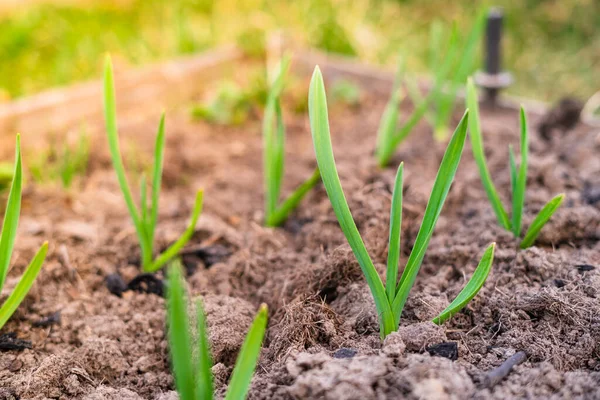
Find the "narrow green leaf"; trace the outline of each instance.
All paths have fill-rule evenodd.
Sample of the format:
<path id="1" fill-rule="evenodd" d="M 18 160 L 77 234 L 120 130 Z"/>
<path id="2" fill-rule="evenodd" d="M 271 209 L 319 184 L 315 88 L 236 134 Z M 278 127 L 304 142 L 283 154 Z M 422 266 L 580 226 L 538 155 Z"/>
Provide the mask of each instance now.
<path id="1" fill-rule="evenodd" d="M 163 112 L 161 116 L 157 133 L 155 145 L 155 149 L 153 169 L 152 192 L 150 219 L 149 218 L 148 228 L 149 242 L 153 244 L 156 225 L 157 227 L 159 202 L 162 180 L 165 143 L 165 113 Z"/>
<path id="2" fill-rule="evenodd" d="M 236 362 L 225 398 L 227 400 L 243 400 L 245 399 L 259 358 L 262 342 L 267 325 L 268 317 L 268 310 L 266 304 L 262 304 L 250 328 L 239 354 Z"/>
<path id="3" fill-rule="evenodd" d="M 469 74 L 473 71 L 474 67 L 475 53 L 485 24 L 487 12 L 479 12 L 479 13 L 469 33 L 465 44 L 461 52 L 456 41 L 449 51 L 450 56 L 457 59 L 458 65 L 450 78 L 449 88 L 447 93 L 442 97 L 438 106 L 438 116 L 434 131 L 434 135 L 439 139 L 445 139 L 447 135 L 449 122 L 455 107 L 458 89 L 463 85 Z M 452 64 L 456 64 L 455 60 Z"/>
<path id="4" fill-rule="evenodd" d="M 413 112 L 396 132 L 395 135 L 386 142 L 385 147 L 382 143 L 381 149 L 377 154 L 378 163 L 381 168 L 385 167 L 388 163 L 398 145 L 405 140 L 426 113 L 430 105 L 433 101 L 439 89 L 438 87 L 434 87 L 427 95 L 423 101 L 417 105 Z"/>
<path id="5" fill-rule="evenodd" d="M 486 250 L 470 280 L 448 307 L 441 312 L 437 317 L 433 319 L 433 323 L 440 325 L 464 308 L 475 296 L 483 286 L 490 272 L 493 262 L 495 248 L 496 244 L 492 243 Z"/>
<path id="6" fill-rule="evenodd" d="M 433 86 L 425 98 L 420 103 L 416 105 L 412 113 L 408 118 L 397 130 L 396 134 L 389 140 L 385 146 L 382 145 L 376 154 L 379 166 L 382 168 L 388 164 L 395 150 L 408 136 L 412 132 L 414 128 L 427 112 L 431 104 L 439 102 L 439 97 L 443 94 L 442 90 L 446 77 L 450 71 L 453 61 L 453 57 L 446 57 L 444 62 L 436 73 L 436 78 Z M 450 42 L 451 44 L 456 40 L 453 34 Z"/>
<path id="7" fill-rule="evenodd" d="M 513 196 L 513 203 L 514 201 L 514 194 L 517 189 L 516 190 L 517 178 L 517 170 L 516 159 L 512 145 L 509 144 L 508 149 L 509 147 L 509 160 L 510 174 L 511 192 Z"/>
<path id="8" fill-rule="evenodd" d="M 336 167 L 331 141 L 328 118 L 327 102 L 324 84 L 320 69 L 316 66 L 310 83 L 309 96 L 309 112 L 311 129 L 316 156 L 323 183 L 341 228 L 358 261 L 373 296 L 378 311 L 383 337 L 395 330 L 394 320 L 384 287 L 380 277 L 377 272 L 368 253 L 356 226 L 345 198 Z"/>
<path id="9" fill-rule="evenodd" d="M 161 254 L 157 258 L 145 271 L 149 272 L 153 272 L 159 269 L 178 254 L 181 249 L 186 245 L 193 235 L 197 221 L 202 211 L 203 199 L 203 191 L 199 190 L 196 195 L 193 211 L 188 226 L 179 239 L 168 248 Z"/>
<path id="10" fill-rule="evenodd" d="M 33 284 L 42 266 L 46 256 L 48 248 L 48 244 L 46 241 L 38 251 L 25 271 L 20 280 L 0 309 L 0 330 L 12 315 L 23 300 Z"/>
<path id="11" fill-rule="evenodd" d="M 395 298 L 392 305 L 392 309 L 395 319 L 395 326 L 398 326 L 403 308 L 417 275 L 436 224 L 451 186 L 459 164 L 466 139 L 469 110 L 467 110 L 458 125 L 449 143 L 440 165 L 416 240 L 398 285 Z"/>
<path id="12" fill-rule="evenodd" d="M 520 146 L 521 158 L 520 166 L 513 195 L 512 225 L 514 237 L 519 237 L 521 233 L 522 215 L 524 206 L 526 189 L 528 164 L 528 131 L 526 115 L 523 107 L 521 107 L 520 112 L 521 138 Z"/>
<path id="13" fill-rule="evenodd" d="M 400 88 L 404 71 L 404 60 L 400 55 L 398 58 L 397 67 L 390 97 L 382 115 L 377 132 L 376 147 L 378 152 L 387 147 L 391 139 L 394 135 L 396 131 L 398 122 L 400 101 L 401 101 Z"/>
<path id="14" fill-rule="evenodd" d="M 288 217 L 291 212 L 295 209 L 305 196 L 321 179 L 319 170 L 317 168 L 310 177 L 299 186 L 296 189 L 269 217 L 266 222 L 266 226 L 273 227 L 280 226 Z"/>
<path id="15" fill-rule="evenodd" d="M 279 194 L 277 190 L 277 183 L 275 179 L 274 160 L 276 152 L 275 143 L 275 135 L 273 126 L 275 122 L 276 114 L 276 99 L 269 99 L 267 102 L 263 119 L 263 163 L 264 179 L 265 201 L 265 219 L 267 219 L 275 210 Z"/>
<path id="16" fill-rule="evenodd" d="M 190 325 L 187 313 L 187 302 L 184 278 L 180 262 L 175 260 L 168 269 L 167 276 L 168 280 L 166 306 L 167 306 L 168 338 L 173 373 L 176 387 L 181 400 L 196 400 L 195 394 L 196 386 L 196 371 L 194 370 L 192 340 L 190 333 Z"/>
<path id="17" fill-rule="evenodd" d="M 105 61 L 104 78 L 104 112 L 107 135 L 112 162 L 116 173 L 120 188 L 122 192 L 129 212 L 137 232 L 142 254 L 142 260 L 151 260 L 152 256 L 152 243 L 148 243 L 144 227 L 142 223 L 137 209 L 133 200 L 132 194 L 128 183 L 121 155 L 118 138 L 118 133 L 116 117 L 116 106 L 112 65 L 110 56 L 107 56 Z"/>
<path id="18" fill-rule="evenodd" d="M 8 272 L 16 236 L 21 206 L 22 178 L 22 164 L 20 142 L 20 135 L 18 134 L 16 138 L 15 160 L 13 176 L 11 184 L 1 231 L 0 236 L 0 291 L 2 290 Z"/>
<path id="19" fill-rule="evenodd" d="M 560 206 L 564 200 L 565 194 L 559 194 L 549 201 L 542 209 L 536 217 L 530 226 L 525 236 L 520 245 L 521 248 L 524 249 L 531 246 L 535 241 L 541 230 L 554 213 Z"/>
<path id="20" fill-rule="evenodd" d="M 198 360 L 196 369 L 197 373 L 196 390 L 196 398 L 199 400 L 212 400 L 213 396 L 212 362 L 206 318 L 202 302 L 199 298 L 196 303 L 198 338 Z"/>
<path id="21" fill-rule="evenodd" d="M 403 186 L 403 163 L 401 163 L 397 171 L 392 198 L 390 217 L 390 227 L 388 249 L 386 284 L 385 285 L 389 303 L 391 304 L 395 298 L 399 263 L 401 240 L 402 208 L 403 194 L 402 196 Z"/>
<path id="22" fill-rule="evenodd" d="M 473 80 L 470 77 L 467 82 L 467 104 L 470 110 L 469 127 L 469 134 L 471 141 L 473 156 L 478 167 L 483 186 L 498 220 L 501 226 L 510 231 L 511 229 L 511 223 L 508 215 L 503 206 L 491 177 L 488 167 L 484 151 L 479 114 L 479 109 L 477 93 Z"/>
<path id="23" fill-rule="evenodd" d="M 429 39 L 429 56 L 428 54 L 430 72 L 431 71 L 435 72 L 440 66 L 440 62 L 441 54 L 443 53 L 442 44 L 443 27 L 440 21 L 436 19 L 432 22 L 430 26 Z"/>
<path id="24" fill-rule="evenodd" d="M 426 97 L 421 93 L 419 88 L 417 79 L 409 79 L 411 78 L 405 80 L 405 86 L 407 90 L 409 97 L 413 104 L 420 104 L 424 101 Z M 429 124 L 433 126 L 435 123 L 435 116 L 428 107 L 426 110 L 424 116 Z"/>
<path id="25" fill-rule="evenodd" d="M 263 163 L 264 179 L 265 201 L 265 221 L 271 220 L 273 214 L 276 210 L 279 199 L 284 170 L 285 154 L 285 130 L 279 98 L 283 89 L 285 75 L 290 63 L 290 59 L 289 55 L 285 55 L 275 69 L 265 108 L 263 120 Z"/>
<path id="26" fill-rule="evenodd" d="M 285 127 L 281 107 L 278 99 L 276 102 L 276 129 L 275 140 L 273 146 L 272 161 L 272 186 L 274 206 L 276 208 L 279 201 L 281 191 L 281 187 L 284 175 L 285 161 Z"/>
<path id="27" fill-rule="evenodd" d="M 141 221 L 144 227 L 144 230 L 148 233 L 149 224 L 150 222 L 148 218 L 147 195 L 147 187 L 145 174 L 142 174 L 140 182 L 140 203 Z"/>

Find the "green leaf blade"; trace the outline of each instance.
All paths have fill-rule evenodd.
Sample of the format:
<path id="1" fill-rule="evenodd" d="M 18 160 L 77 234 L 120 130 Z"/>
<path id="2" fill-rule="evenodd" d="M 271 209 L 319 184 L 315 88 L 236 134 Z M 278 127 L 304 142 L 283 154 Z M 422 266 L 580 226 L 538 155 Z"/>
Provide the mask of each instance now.
<path id="1" fill-rule="evenodd" d="M 2 226 L 2 231 L 0 234 L 0 291 L 2 290 L 8 272 L 17 231 L 20 214 L 21 205 L 22 183 L 22 162 L 20 140 L 20 135 L 17 134 L 15 150 L 15 161 L 14 170 Z"/>
<path id="2" fill-rule="evenodd" d="M 508 215 L 501 201 L 491 177 L 488 167 L 483 147 L 483 142 L 480 123 L 478 99 L 475 85 L 471 77 L 467 82 L 467 104 L 470 110 L 469 125 L 469 134 L 471 141 L 473 156 L 478 167 L 482 183 L 485 191 L 492 206 L 494 212 L 501 226 L 507 230 L 511 231 L 511 223 Z"/>
<path id="3" fill-rule="evenodd" d="M 196 224 L 202 211 L 203 203 L 203 191 L 199 190 L 197 193 L 190 221 L 186 229 L 177 241 L 169 247 L 161 254 L 154 261 L 145 271 L 149 272 L 153 272 L 159 269 L 178 254 L 180 250 L 184 247 L 194 234 Z"/>
<path id="4" fill-rule="evenodd" d="M 496 244 L 492 243 L 486 250 L 471 278 L 462 290 L 446 309 L 443 310 L 437 317 L 433 319 L 433 323 L 440 325 L 464 308 L 476 295 L 483 286 L 491 270 L 493 262 L 495 248 Z"/>
<path id="5" fill-rule="evenodd" d="M 395 298 L 398 272 L 398 267 L 400 255 L 401 241 L 402 210 L 403 194 L 403 163 L 401 163 L 398 169 L 396 176 L 392 199 L 390 215 L 390 227 L 388 247 L 387 269 L 386 278 L 386 285 L 385 285 L 389 303 L 391 304 Z"/>
<path id="6" fill-rule="evenodd" d="M 377 133 L 376 152 L 376 156 L 380 158 L 382 152 L 389 147 L 392 139 L 395 134 L 397 127 L 399 115 L 399 108 L 401 100 L 400 91 L 400 86 L 404 72 L 404 60 L 399 56 L 397 67 L 391 94 L 380 121 Z"/>
<path id="7" fill-rule="evenodd" d="M 40 271 L 46 256 L 48 249 L 48 244 L 46 241 L 38 251 L 23 274 L 20 280 L 0 309 L 0 330 L 16 310 L 27 294 Z"/>
<path id="8" fill-rule="evenodd" d="M 152 192 L 150 217 L 147 230 L 148 230 L 150 244 L 153 243 L 155 231 L 158 219 L 158 212 L 163 169 L 165 144 L 166 140 L 165 135 L 165 113 L 163 112 L 161 116 L 157 133 L 155 145 L 155 151 L 153 169 Z"/>
<path id="9" fill-rule="evenodd" d="M 514 237 L 519 237 L 521 233 L 522 223 L 522 215 L 524 206 L 526 189 L 528 164 L 528 131 L 526 115 L 523 107 L 521 107 L 520 112 L 521 140 L 520 144 L 521 160 L 518 174 L 516 178 L 515 188 L 513 194 L 512 226 Z M 511 166 L 511 175 L 514 173 Z M 514 163 L 514 155 L 512 155 L 513 161 Z"/>
<path id="10" fill-rule="evenodd" d="M 324 84 L 320 69 L 316 67 L 311 80 L 309 92 L 309 112 L 311 129 L 316 156 L 323 183 L 341 228 L 364 274 L 376 304 L 380 320 L 383 336 L 395 330 L 394 320 L 384 287 L 368 253 L 356 226 L 345 198 L 336 167 L 333 152 L 329 127 L 326 96 Z"/>
<path id="11" fill-rule="evenodd" d="M 179 262 L 175 262 L 170 265 L 168 271 L 167 306 L 168 338 L 172 368 L 174 376 L 175 384 L 181 400 L 196 400 L 195 392 L 196 388 L 196 373 L 192 359 L 193 351 L 189 319 L 187 313 L 187 300 L 186 296 L 185 283 L 181 266 Z"/>
<path id="12" fill-rule="evenodd" d="M 111 157 L 120 188 L 130 215 L 133 221 L 140 243 L 143 261 L 151 260 L 153 251 L 153 243 L 149 243 L 148 240 L 145 227 L 140 218 L 139 213 L 135 205 L 132 194 L 126 175 L 121 155 L 118 136 L 118 131 L 116 117 L 116 103 L 113 72 L 112 63 L 109 55 L 106 58 L 104 72 L 104 115 L 107 135 Z M 142 266 L 146 268 L 147 264 Z"/>
<path id="13" fill-rule="evenodd" d="M 227 400 L 245 400 L 259 357 L 262 343 L 268 320 L 268 310 L 266 304 L 262 304 L 249 330 L 241 349 L 236 362 L 225 398 Z"/>
<path id="14" fill-rule="evenodd" d="M 559 207 L 560 207 L 564 200 L 565 196 L 564 194 L 559 194 L 549 201 L 542 209 L 535 218 L 528 230 L 525 236 L 520 245 L 521 250 L 532 246 L 544 225 L 545 225 Z"/>
<path id="15" fill-rule="evenodd" d="M 296 189 L 269 217 L 266 222 L 266 225 L 270 227 L 275 227 L 279 226 L 285 222 L 291 212 L 297 208 L 299 204 L 306 195 L 321 179 L 319 170 L 317 168 L 310 177 L 298 187 Z"/>
<path id="16" fill-rule="evenodd" d="M 392 306 L 396 326 L 398 326 L 403 308 L 418 273 L 431 237 L 458 168 L 466 139 L 469 111 L 467 110 L 458 125 L 449 143 L 440 165 L 417 237 L 414 246 L 400 280 Z"/>
<path id="17" fill-rule="evenodd" d="M 198 350 L 198 357 L 196 369 L 197 373 L 196 390 L 196 395 L 199 400 L 212 400 L 213 396 L 212 362 L 206 318 L 202 302 L 199 298 L 196 303 L 197 318 Z"/>

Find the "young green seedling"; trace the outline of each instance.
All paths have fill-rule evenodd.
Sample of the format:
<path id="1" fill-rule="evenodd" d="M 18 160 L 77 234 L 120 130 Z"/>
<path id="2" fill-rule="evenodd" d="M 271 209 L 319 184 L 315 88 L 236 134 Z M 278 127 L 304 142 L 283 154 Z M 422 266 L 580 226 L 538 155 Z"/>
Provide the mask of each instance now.
<path id="1" fill-rule="evenodd" d="M 431 109 L 424 115 L 434 129 L 434 137 L 439 140 L 445 140 L 449 133 L 448 126 L 454 110 L 458 91 L 464 84 L 467 78 L 474 70 L 475 53 L 485 25 L 485 17 L 488 12 L 484 10 L 478 14 L 472 27 L 464 41 L 460 40 L 457 25 L 453 25 L 446 44 L 442 39 L 444 32 L 440 23 L 436 21 L 431 25 L 430 38 L 430 57 L 429 64 L 434 76 L 434 85 L 440 87 L 434 94 L 431 104 Z M 414 102 L 421 102 L 422 98 L 416 86 L 408 81 L 409 93 Z M 440 62 L 440 54 L 444 54 L 445 63 Z"/>
<path id="2" fill-rule="evenodd" d="M 17 231 L 21 205 L 22 179 L 22 164 L 20 146 L 20 135 L 17 134 L 15 162 L 13 177 L 11 184 L 1 231 L 0 236 L 0 293 L 6 280 Z M 46 241 L 37 252 L 12 292 L 0 308 L 0 330 L 15 311 L 30 289 L 41 268 L 46 256 L 48 248 L 48 244 Z"/>
<path id="3" fill-rule="evenodd" d="M 203 201 L 203 191 L 198 191 L 196 197 L 189 225 L 179 239 L 154 259 L 154 239 L 157 222 L 160 191 L 162 177 L 163 161 L 165 142 L 165 121 L 164 112 L 161 117 L 156 138 L 151 198 L 151 204 L 149 208 L 146 199 L 147 192 L 146 181 L 143 176 L 141 182 L 140 209 L 136 207 L 127 179 L 120 151 L 118 136 L 114 87 L 112 64 L 110 59 L 107 55 L 105 66 L 104 79 L 104 111 L 107 135 L 114 169 L 129 212 L 134 224 L 141 248 L 141 263 L 144 271 L 151 272 L 158 270 L 176 255 L 185 245 L 193 235 L 196 223 L 200 215 Z"/>
<path id="4" fill-rule="evenodd" d="M 404 62 L 402 56 L 399 59 L 391 94 L 381 119 L 377 135 L 376 150 L 375 154 L 379 165 L 382 169 L 388 164 L 396 148 L 404 141 L 427 112 L 432 103 L 440 102 L 442 91 L 446 78 L 455 62 L 456 46 L 456 34 L 453 34 L 450 39 L 449 49 L 446 57 L 440 66 L 436 66 L 434 84 L 426 97 L 421 96 L 415 82 L 410 79 L 404 79 Z M 404 81 L 415 106 L 414 112 L 398 127 L 399 108 L 403 97 L 400 92 L 400 84 Z"/>
<path id="5" fill-rule="evenodd" d="M 213 398 L 213 384 L 211 372 L 212 365 L 205 314 L 200 300 L 196 301 L 197 323 L 197 342 L 194 346 L 191 334 L 192 330 L 187 313 L 188 307 L 184 280 L 181 266 L 179 262 L 173 262 L 168 270 L 167 309 L 168 335 L 173 373 L 175 380 L 175 385 L 181 400 L 209 400 Z M 250 383 L 255 370 L 267 324 L 267 306 L 263 304 L 260 308 L 249 330 L 238 356 L 225 398 L 227 400 L 242 400 L 246 398 Z"/>
<path id="6" fill-rule="evenodd" d="M 76 147 L 70 145 L 56 140 L 51 141 L 48 151 L 41 154 L 33 165 L 30 164 L 29 171 L 35 180 L 39 182 L 45 182 L 58 180 L 61 182 L 64 189 L 69 189 L 77 175 L 84 176 L 88 165 L 90 146 L 90 142 L 86 133 L 82 131 L 79 141 Z"/>
<path id="7" fill-rule="evenodd" d="M 392 197 L 390 223 L 388 265 L 385 286 L 374 266 L 354 221 L 344 195 L 335 164 L 329 127 L 326 94 L 322 76 L 317 66 L 311 81 L 309 96 L 309 111 L 311 128 L 317 161 L 324 185 L 341 228 L 349 243 L 365 276 L 375 301 L 380 320 L 381 336 L 383 338 L 398 328 L 402 311 L 420 268 L 427 248 L 459 164 L 467 132 L 468 111 L 465 113 L 449 143 L 441 163 L 425 212 L 420 229 L 406 265 L 399 281 L 397 280 L 400 249 L 403 165 L 399 165 Z M 460 310 L 475 296 L 487 278 L 492 264 L 495 244 L 491 244 L 485 252 L 472 278 L 450 306 L 434 319 L 434 323 L 441 323 Z"/>
<path id="8" fill-rule="evenodd" d="M 469 78 L 467 84 L 467 101 L 471 114 L 469 121 L 469 126 L 473 155 L 479 170 L 483 185 L 500 225 L 513 233 L 516 238 L 521 237 L 522 229 L 522 217 L 525 199 L 528 163 L 528 129 L 525 111 L 521 106 L 520 117 L 521 139 L 520 143 L 521 161 L 518 167 L 512 146 L 509 146 L 510 173 L 512 193 L 512 218 L 510 218 L 501 201 L 488 169 L 484 151 L 479 112 L 478 96 L 473 80 Z M 520 244 L 521 249 L 529 247 L 534 243 L 542 228 L 564 201 L 564 194 L 559 194 L 553 198 L 543 207 L 530 226 Z"/>
<path id="9" fill-rule="evenodd" d="M 309 191 L 320 181 L 320 175 L 318 169 L 285 200 L 279 203 L 282 182 L 284 173 L 285 155 L 285 130 L 280 103 L 280 98 L 283 88 L 285 75 L 290 63 L 290 57 L 285 55 L 276 69 L 276 73 L 271 85 L 266 104 L 263 125 L 263 141 L 264 151 L 263 156 L 265 196 L 265 225 L 272 227 L 281 225 Z"/>

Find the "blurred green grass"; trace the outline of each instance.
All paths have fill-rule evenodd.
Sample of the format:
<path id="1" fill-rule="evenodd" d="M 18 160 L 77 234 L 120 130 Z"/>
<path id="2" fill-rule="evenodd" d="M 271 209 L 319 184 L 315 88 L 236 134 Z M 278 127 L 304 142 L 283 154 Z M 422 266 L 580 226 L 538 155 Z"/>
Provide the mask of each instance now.
<path id="1" fill-rule="evenodd" d="M 600 5 L 597 0 L 535 0 L 459 1 L 451 2 L 440 0 L 311 0 L 303 1 L 269 0 L 118 0 L 106 1 L 83 0 L 81 5 L 26 4 L 6 12 L 0 17 L 2 32 L 0 36 L 0 97 L 13 98 L 24 96 L 52 87 L 100 77 L 102 54 L 111 51 L 117 64 L 138 65 L 201 51 L 223 43 L 237 42 L 250 52 L 260 52 L 268 33 L 276 29 L 282 29 L 299 41 L 328 51 L 356 56 L 365 61 L 392 66 L 399 48 L 407 57 L 408 70 L 415 72 L 426 72 L 429 24 L 436 19 L 449 23 L 455 21 L 467 30 L 476 14 L 476 6 L 498 5 L 503 7 L 506 14 L 505 67 L 515 74 L 516 82 L 510 92 L 551 102 L 567 94 L 586 99 L 600 88 Z"/>

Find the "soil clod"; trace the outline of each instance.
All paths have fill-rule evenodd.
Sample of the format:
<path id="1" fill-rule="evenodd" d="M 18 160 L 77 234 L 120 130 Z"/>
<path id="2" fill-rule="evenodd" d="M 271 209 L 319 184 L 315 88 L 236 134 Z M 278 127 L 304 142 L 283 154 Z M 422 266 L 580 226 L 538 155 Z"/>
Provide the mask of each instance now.
<path id="1" fill-rule="evenodd" d="M 10 332 L 5 334 L 0 335 L 0 351 L 10 351 L 15 350 L 20 351 L 26 349 L 32 349 L 32 343 L 26 340 L 18 339 L 15 332 Z"/>
<path id="2" fill-rule="evenodd" d="M 0 388 L 0 400 L 19 400 L 20 398 L 13 389 L 7 388 Z"/>
<path id="3" fill-rule="evenodd" d="M 426 349 L 428 353 L 432 356 L 437 356 L 447 358 L 455 362 L 458 358 L 458 346 L 456 342 L 440 342 L 442 343 L 435 344 L 427 347 Z"/>
<path id="4" fill-rule="evenodd" d="M 123 292 L 127 290 L 127 286 L 121 276 L 117 273 L 109 274 L 105 279 L 105 283 L 107 288 L 109 292 L 121 298 Z"/>
<path id="5" fill-rule="evenodd" d="M 155 294 L 162 297 L 164 293 L 164 284 L 163 280 L 159 279 L 156 275 L 148 273 L 142 273 L 137 276 L 131 280 L 127 286 L 127 289 L 142 293 L 146 293 Z"/>

